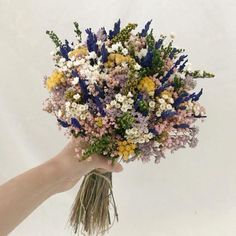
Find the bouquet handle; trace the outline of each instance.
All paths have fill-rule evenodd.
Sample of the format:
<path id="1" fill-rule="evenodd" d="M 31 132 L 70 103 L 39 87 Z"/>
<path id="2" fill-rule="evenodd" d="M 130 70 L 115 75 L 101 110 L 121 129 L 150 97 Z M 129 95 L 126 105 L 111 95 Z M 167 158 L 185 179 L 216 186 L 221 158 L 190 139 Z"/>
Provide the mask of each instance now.
<path id="1" fill-rule="evenodd" d="M 79 191 L 73 204 L 70 219 L 70 225 L 74 228 L 74 232 L 79 234 L 79 232 L 83 233 L 87 235 L 103 235 L 112 225 L 116 219 L 118 222 L 118 216 L 117 209 L 112 189 L 112 173 L 110 172 L 102 173 L 96 170 L 93 170 L 85 176 L 81 185 Z M 110 206 L 112 206 L 114 211 L 114 218 L 111 222 Z"/>

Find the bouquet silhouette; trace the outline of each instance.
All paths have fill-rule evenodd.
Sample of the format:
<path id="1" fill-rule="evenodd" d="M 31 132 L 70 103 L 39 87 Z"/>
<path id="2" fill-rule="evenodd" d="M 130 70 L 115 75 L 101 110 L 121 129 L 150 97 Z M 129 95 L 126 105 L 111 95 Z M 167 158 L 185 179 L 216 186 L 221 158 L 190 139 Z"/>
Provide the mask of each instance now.
<path id="1" fill-rule="evenodd" d="M 152 159 L 157 163 L 165 156 L 166 151 L 173 151 L 187 146 L 196 147 L 198 128 L 194 125 L 197 119 L 204 119 L 206 115 L 204 107 L 198 101 L 204 90 L 193 91 L 196 85 L 196 78 L 209 78 L 215 75 L 201 70 L 191 70 L 187 57 L 183 49 L 176 48 L 173 44 L 173 34 L 169 38 L 161 34 L 156 40 L 150 27 L 151 21 L 147 22 L 141 31 L 135 33 L 138 24 L 129 24 L 121 29 L 120 20 L 114 24 L 114 29 L 107 31 L 103 26 L 95 34 L 90 28 L 86 29 L 87 39 L 82 42 L 82 33 L 77 22 L 74 23 L 76 36 L 76 42 L 70 44 L 66 39 L 63 43 L 53 31 L 46 31 L 55 44 L 56 48 L 52 54 L 55 65 L 55 69 L 50 76 L 45 77 L 45 85 L 51 95 L 46 101 L 45 110 L 55 115 L 59 126 L 65 128 L 66 134 L 87 142 L 87 147 L 77 161 L 84 161 L 94 153 L 102 155 L 108 160 L 113 163 L 120 161 L 127 162 L 138 160 L 146 162 Z M 88 235 L 105 233 L 112 223 L 110 208 L 113 205 L 114 213 L 114 218 L 118 220 L 117 210 L 112 189 L 112 173 L 101 173 L 95 170 L 85 176 L 73 206 L 70 221 L 76 232 L 88 233 Z"/>

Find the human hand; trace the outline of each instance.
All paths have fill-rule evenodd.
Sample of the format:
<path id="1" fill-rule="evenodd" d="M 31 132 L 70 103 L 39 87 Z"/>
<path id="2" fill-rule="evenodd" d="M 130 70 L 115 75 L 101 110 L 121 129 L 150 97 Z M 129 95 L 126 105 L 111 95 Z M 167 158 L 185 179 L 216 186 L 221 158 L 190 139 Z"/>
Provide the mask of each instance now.
<path id="1" fill-rule="evenodd" d="M 79 161 L 77 155 L 82 154 L 82 150 L 86 148 L 88 144 L 84 142 L 79 139 L 72 138 L 69 142 L 54 158 L 49 161 L 54 168 L 54 170 L 58 176 L 58 180 L 54 187 L 54 193 L 62 192 L 66 191 L 70 189 L 78 182 L 80 178 L 88 173 L 93 170 L 96 169 L 102 172 L 118 172 L 122 171 L 123 167 L 118 163 L 112 166 L 110 162 L 103 157 L 95 154 L 87 159 L 89 160 Z M 77 148 L 77 152 L 75 152 L 75 148 Z"/>

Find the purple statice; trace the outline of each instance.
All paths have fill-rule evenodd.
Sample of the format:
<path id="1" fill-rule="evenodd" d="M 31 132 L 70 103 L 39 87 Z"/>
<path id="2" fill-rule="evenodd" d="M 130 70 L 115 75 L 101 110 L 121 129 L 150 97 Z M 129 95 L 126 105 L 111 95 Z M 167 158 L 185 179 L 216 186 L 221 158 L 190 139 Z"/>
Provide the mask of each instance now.
<path id="1" fill-rule="evenodd" d="M 97 39 L 99 42 L 99 40 L 103 42 L 107 40 L 107 35 L 106 31 L 104 27 L 103 27 L 101 28 L 100 28 L 96 34 Z"/>
<path id="2" fill-rule="evenodd" d="M 140 153 L 140 157 L 143 162 L 147 162 L 151 160 L 151 158 L 153 158 L 155 159 L 155 163 L 159 163 L 161 158 L 165 158 L 165 156 L 161 149 L 155 143 L 155 141 L 151 140 L 151 141 L 141 144 L 139 144 Z"/>
<path id="3" fill-rule="evenodd" d="M 185 76 L 187 77 L 183 80 L 184 82 L 184 84 L 187 90 L 191 90 L 195 88 L 197 83 L 193 78 L 194 77 L 187 75 L 189 76 Z"/>

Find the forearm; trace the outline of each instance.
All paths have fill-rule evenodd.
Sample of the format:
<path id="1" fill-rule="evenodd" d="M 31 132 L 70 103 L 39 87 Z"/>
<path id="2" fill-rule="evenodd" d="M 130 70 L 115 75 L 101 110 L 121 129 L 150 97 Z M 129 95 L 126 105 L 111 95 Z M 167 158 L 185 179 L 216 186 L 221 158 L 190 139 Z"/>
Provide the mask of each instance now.
<path id="1" fill-rule="evenodd" d="M 45 200 L 55 193 L 55 187 L 59 178 L 59 172 L 55 170 L 55 161 L 49 161 L 24 173 L 10 180 L 1 186 L 0 187 L 0 236 L 7 235 L 11 231 Z"/>

